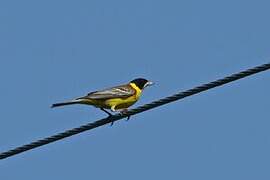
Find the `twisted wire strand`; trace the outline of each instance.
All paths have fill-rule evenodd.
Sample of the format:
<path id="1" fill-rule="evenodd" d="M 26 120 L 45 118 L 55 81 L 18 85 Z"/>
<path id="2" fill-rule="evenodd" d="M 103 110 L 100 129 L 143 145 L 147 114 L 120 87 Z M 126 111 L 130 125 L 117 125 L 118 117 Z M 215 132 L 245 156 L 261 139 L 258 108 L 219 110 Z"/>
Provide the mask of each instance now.
<path id="1" fill-rule="evenodd" d="M 188 90 L 177 93 L 171 96 L 166 97 L 152 102 L 138 107 L 130 110 L 123 114 L 116 114 L 110 117 L 105 118 L 83 125 L 79 127 L 64 131 L 55 135 L 26 144 L 4 152 L 0 153 L 0 159 L 4 159 L 38 147 L 60 140 L 69 137 L 83 132 L 89 130 L 102 126 L 109 123 L 114 122 L 127 117 L 133 115 L 155 108 L 175 101 L 182 99 L 186 97 L 191 96 L 210 89 L 226 84 L 257 73 L 270 69 L 270 62 L 238 73 L 233 74 L 224 78 L 201 85 Z"/>

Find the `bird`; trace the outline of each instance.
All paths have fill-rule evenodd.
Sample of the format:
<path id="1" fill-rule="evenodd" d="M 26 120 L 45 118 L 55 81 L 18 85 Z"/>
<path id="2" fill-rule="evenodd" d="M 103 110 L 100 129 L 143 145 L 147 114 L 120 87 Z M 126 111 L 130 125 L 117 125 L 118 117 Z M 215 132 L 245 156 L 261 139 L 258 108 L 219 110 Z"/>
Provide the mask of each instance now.
<path id="1" fill-rule="evenodd" d="M 89 93 L 85 96 L 77 98 L 74 99 L 69 101 L 52 104 L 52 108 L 76 104 L 91 105 L 97 108 L 98 108 L 104 112 L 110 117 L 113 115 L 110 112 L 105 109 L 107 109 L 111 110 L 113 112 L 118 112 L 123 113 L 127 112 L 128 108 L 138 101 L 142 93 L 145 88 L 154 84 L 154 83 L 146 79 L 142 78 L 137 78 L 133 80 L 126 84 L 120 85 L 113 87 L 95 91 Z M 131 116 L 128 116 L 128 121 L 130 117 Z M 113 125 L 113 122 L 110 124 Z"/>

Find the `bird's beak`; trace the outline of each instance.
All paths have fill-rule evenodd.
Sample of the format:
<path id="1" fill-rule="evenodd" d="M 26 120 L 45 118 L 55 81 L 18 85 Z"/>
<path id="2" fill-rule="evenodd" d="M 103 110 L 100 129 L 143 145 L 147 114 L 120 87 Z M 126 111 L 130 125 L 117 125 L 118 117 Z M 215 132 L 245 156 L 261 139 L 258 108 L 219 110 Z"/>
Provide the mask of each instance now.
<path id="1" fill-rule="evenodd" d="M 147 86 L 151 86 L 154 85 L 154 82 L 149 81 L 147 84 L 149 85 Z"/>
<path id="2" fill-rule="evenodd" d="M 154 85 L 156 83 L 149 81 L 147 82 L 145 87 Z"/>

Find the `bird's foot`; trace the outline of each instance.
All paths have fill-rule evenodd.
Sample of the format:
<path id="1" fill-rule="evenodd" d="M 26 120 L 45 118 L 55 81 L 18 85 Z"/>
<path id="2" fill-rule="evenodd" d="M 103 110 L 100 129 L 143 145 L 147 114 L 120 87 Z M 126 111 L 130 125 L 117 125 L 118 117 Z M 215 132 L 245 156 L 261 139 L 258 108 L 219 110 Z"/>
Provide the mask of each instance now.
<path id="1" fill-rule="evenodd" d="M 106 118 L 111 118 L 113 115 L 109 112 L 102 108 L 99 108 L 109 116 Z M 110 126 L 112 126 L 114 123 L 114 121 L 112 121 Z"/>
<path id="2" fill-rule="evenodd" d="M 128 111 L 128 109 L 122 109 L 120 112 L 120 114 L 125 115 Z M 127 116 L 126 122 L 127 121 L 130 119 L 131 115 Z"/>

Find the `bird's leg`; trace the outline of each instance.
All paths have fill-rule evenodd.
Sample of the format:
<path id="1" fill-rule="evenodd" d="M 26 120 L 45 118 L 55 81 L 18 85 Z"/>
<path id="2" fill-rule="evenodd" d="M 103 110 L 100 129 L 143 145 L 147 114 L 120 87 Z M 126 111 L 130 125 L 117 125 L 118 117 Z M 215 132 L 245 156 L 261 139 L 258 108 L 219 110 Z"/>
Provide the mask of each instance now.
<path id="1" fill-rule="evenodd" d="M 115 106 L 112 106 L 111 109 L 112 113 L 113 112 L 117 111 L 115 110 Z M 111 123 L 111 126 L 113 126 L 114 122 L 113 120 Z M 110 114 L 110 113 L 109 112 L 109 114 Z"/>
<path id="2" fill-rule="evenodd" d="M 108 114 L 108 118 L 112 117 L 112 114 L 104 109 L 105 108 L 100 108 L 101 110 L 107 114 Z M 113 125 L 114 121 L 112 121 L 111 123 L 111 127 Z"/>
<path id="3" fill-rule="evenodd" d="M 123 109 L 119 112 L 122 114 L 124 114 L 128 112 L 128 109 Z M 126 122 L 127 121 L 129 120 L 131 116 L 129 116 L 131 115 L 127 116 Z"/>
<path id="4" fill-rule="evenodd" d="M 112 114 L 104 109 L 105 108 L 100 108 L 100 110 L 102 110 L 104 112 L 110 117 L 112 116 Z"/>

